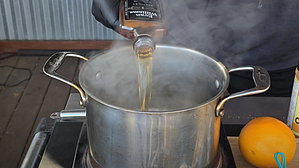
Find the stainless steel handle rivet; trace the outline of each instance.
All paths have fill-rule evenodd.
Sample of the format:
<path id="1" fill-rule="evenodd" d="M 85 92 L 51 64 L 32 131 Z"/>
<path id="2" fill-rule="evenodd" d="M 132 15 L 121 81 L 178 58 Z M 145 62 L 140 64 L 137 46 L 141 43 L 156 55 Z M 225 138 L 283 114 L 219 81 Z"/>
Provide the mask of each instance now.
<path id="1" fill-rule="evenodd" d="M 225 113 L 224 110 L 220 110 L 222 111 L 217 112 L 216 116 L 219 117 L 217 116 L 223 117 Z"/>

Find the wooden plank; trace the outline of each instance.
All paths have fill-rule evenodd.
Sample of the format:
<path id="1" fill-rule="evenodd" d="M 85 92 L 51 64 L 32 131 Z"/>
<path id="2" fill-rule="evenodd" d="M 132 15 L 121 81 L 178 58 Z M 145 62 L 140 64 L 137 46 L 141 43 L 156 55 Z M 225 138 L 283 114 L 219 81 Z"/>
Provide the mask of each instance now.
<path id="1" fill-rule="evenodd" d="M 5 59 L 1 60 L 0 65 L 1 69 L 0 67 L 0 84 L 5 84 L 5 83 L 8 79 L 8 78 L 11 73 L 13 69 L 8 67 L 3 67 L 6 66 L 15 66 L 19 58 L 20 57 L 15 56 L 13 57 L 12 57 Z M 4 58 L 9 55 L 2 54 L 1 57 L 2 58 Z M 2 89 L 2 85 L 0 88 L 0 93 Z"/>
<path id="2" fill-rule="evenodd" d="M 237 168 L 255 168 L 250 163 L 246 161 L 244 157 L 242 155 L 239 149 L 238 145 L 238 141 L 239 137 L 228 137 L 229 142 L 232 150 L 236 165 Z M 287 166 L 287 168 L 297 168 L 299 164 L 299 148 L 297 148 L 294 156 L 292 160 Z M 299 145 L 299 138 L 296 138 L 296 141 L 298 147 Z"/>
<path id="3" fill-rule="evenodd" d="M 38 124 L 43 117 L 49 117 L 53 112 L 57 112 L 63 110 L 65 106 L 70 93 L 71 88 L 70 86 L 59 81 L 51 78 L 45 75 L 45 76 L 51 80 L 50 84 L 49 85 L 44 99 L 42 103 L 41 109 L 39 111 L 38 115 L 35 120 L 33 128 L 28 141 L 25 147 L 25 149 L 21 159 L 19 163 L 19 167 L 20 166 L 24 157 L 25 156 L 28 149 L 32 140 L 35 129 Z M 65 60 L 65 61 L 62 65 L 58 71 L 60 74 L 71 79 L 75 78 L 76 74 L 76 70 L 78 65 L 78 59 L 74 58 L 69 58 Z"/>
<path id="4" fill-rule="evenodd" d="M 35 49 L 56 50 L 56 49 L 63 50 L 73 50 L 78 49 L 89 50 L 93 50 L 106 49 L 111 48 L 111 46 L 115 44 L 116 41 L 108 40 L 95 40 L 65 41 L 61 41 L 57 40 L 53 41 L 49 40 L 50 41 L 33 41 L 35 40 L 30 41 L 26 40 L 28 41 L 0 41 L 0 53 L 3 52 L 16 52 L 20 49 Z M 117 40 L 117 43 L 121 45 L 129 44 L 133 43 L 127 40 Z"/>
<path id="5" fill-rule="evenodd" d="M 40 108 L 46 91 L 49 83 L 50 79 L 45 76 L 45 75 L 41 73 L 41 69 L 46 59 L 45 57 L 41 57 L 37 66 L 33 72 L 32 78 L 30 80 L 13 115 L 9 123 L 5 132 L 7 132 L 3 138 L 0 143 L 0 149 L 1 153 L 5 151 L 6 155 L 0 157 L 0 164 L 3 159 L 7 160 L 5 165 L 9 167 L 17 167 L 18 161 L 20 160 L 25 147 L 32 129 L 34 122 Z"/>
<path id="6" fill-rule="evenodd" d="M 2 60 L 8 58 L 12 57 L 13 56 L 17 56 L 17 53 L 9 53 L 11 52 L 7 53 L 9 52 L 1 53 L 0 51 L 0 64 Z"/>
<path id="7" fill-rule="evenodd" d="M 26 81 L 14 87 L 3 87 L 0 94 L 0 124 L 0 135 L 1 135 L 0 140 L 0 142 L 4 132 L 4 131 L 7 125 L 10 120 L 13 113 L 23 92 L 24 88 L 25 88 L 28 81 Z M 14 69 L 6 82 L 6 84 L 12 85 L 24 79 L 30 75 L 28 72 L 29 71 Z M 19 59 L 16 66 L 16 67 L 27 68 L 32 71 L 34 68 L 37 57 L 24 57 Z M 11 59 L 15 59 L 14 57 Z"/>
<path id="8" fill-rule="evenodd" d="M 16 86 L 12 87 L 4 87 L 1 92 L 0 97 L 0 126 L 1 130 L 0 149 L 0 159 L 1 167 L 16 167 L 17 165 L 16 160 L 16 156 L 13 149 L 19 145 L 14 143 L 15 140 L 18 140 L 19 136 L 14 130 L 9 130 L 7 129 L 9 125 L 12 120 L 15 113 L 16 107 L 18 106 L 20 98 L 23 96 L 24 90 L 27 85 L 28 81 L 25 81 Z M 37 61 L 38 57 L 22 57 L 17 61 L 16 67 L 23 68 L 27 68 L 32 71 L 34 70 L 36 61 Z M 8 79 L 6 83 L 9 84 L 13 84 L 18 82 L 29 75 L 28 71 L 14 69 Z M 26 121 L 21 121 L 20 123 L 16 123 L 15 126 L 23 123 L 27 124 Z M 22 128 L 16 131 L 22 132 Z"/>

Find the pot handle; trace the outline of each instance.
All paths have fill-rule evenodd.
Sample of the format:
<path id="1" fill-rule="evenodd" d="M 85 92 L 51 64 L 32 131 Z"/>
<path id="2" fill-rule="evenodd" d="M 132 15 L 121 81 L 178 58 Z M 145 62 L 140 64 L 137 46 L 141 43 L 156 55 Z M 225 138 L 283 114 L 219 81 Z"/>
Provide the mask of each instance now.
<path id="1" fill-rule="evenodd" d="M 266 69 L 263 68 L 258 66 L 246 66 L 248 67 L 243 67 L 233 68 L 227 71 L 230 73 L 230 72 L 243 71 L 252 71 L 252 77 L 256 87 L 242 91 L 235 93 L 232 94 L 220 100 L 216 108 L 216 116 L 222 116 L 224 115 L 224 111 L 223 109 L 225 102 L 233 98 L 234 98 L 251 95 L 258 94 L 262 93 L 266 91 L 270 88 L 270 77 Z"/>
<path id="2" fill-rule="evenodd" d="M 82 59 L 86 61 L 88 61 L 88 59 L 82 55 L 78 53 L 72 52 L 58 52 L 56 53 L 55 53 L 48 59 L 44 65 L 43 70 L 44 73 L 48 76 L 58 80 L 67 84 L 75 88 L 80 94 L 80 104 L 81 106 L 85 106 L 86 104 L 86 95 L 82 88 L 77 84 L 73 82 L 67 78 L 57 73 L 56 72 L 62 64 L 65 58 L 68 57 L 74 57 Z"/>

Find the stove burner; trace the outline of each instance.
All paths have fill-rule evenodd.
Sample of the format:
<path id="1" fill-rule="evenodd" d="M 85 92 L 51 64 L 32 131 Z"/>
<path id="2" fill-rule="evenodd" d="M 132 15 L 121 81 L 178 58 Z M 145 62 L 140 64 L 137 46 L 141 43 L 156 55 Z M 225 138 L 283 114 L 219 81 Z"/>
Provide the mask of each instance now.
<path id="1" fill-rule="evenodd" d="M 76 157 L 75 161 L 74 168 L 101 168 L 94 158 L 92 156 L 89 149 L 88 145 L 86 124 L 83 124 L 78 144 Z M 215 157 L 214 158 L 207 168 L 236 168 L 232 154 L 228 140 L 227 141 L 226 135 L 223 128 L 221 126 L 220 140 L 219 147 Z M 188 168 L 188 166 L 187 165 L 183 165 L 179 168 Z"/>
<path id="2" fill-rule="evenodd" d="M 83 159 L 80 168 L 101 168 L 98 163 L 94 160 L 90 152 L 88 147 L 87 147 L 84 153 Z M 206 168 L 222 168 L 223 157 L 224 153 L 222 152 L 221 148 L 219 148 L 217 153 L 215 157 L 212 161 L 210 165 Z M 188 166 L 187 165 L 183 165 L 179 167 L 182 168 L 188 168 Z"/>
<path id="3" fill-rule="evenodd" d="M 84 121 L 78 122 L 64 122 L 53 120 L 50 118 L 43 118 L 40 123 L 40 128 L 36 132 L 33 140 L 23 162 L 22 167 L 27 168 L 47 167 L 52 168 L 70 167 L 75 168 L 101 168 L 97 163 L 92 157 L 89 152 L 87 134 L 87 125 Z M 230 145 L 223 127 L 222 125 L 220 131 L 219 147 L 218 151 L 215 157 L 207 168 L 236 168 Z M 179 168 L 187 168 L 187 165 L 183 165 Z M 46 136 L 39 136 L 44 135 Z"/>

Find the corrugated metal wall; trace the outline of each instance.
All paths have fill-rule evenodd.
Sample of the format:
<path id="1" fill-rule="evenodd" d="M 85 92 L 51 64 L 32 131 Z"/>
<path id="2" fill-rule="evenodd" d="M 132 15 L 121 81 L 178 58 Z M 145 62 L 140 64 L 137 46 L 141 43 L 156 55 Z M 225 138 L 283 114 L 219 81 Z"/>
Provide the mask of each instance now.
<path id="1" fill-rule="evenodd" d="M 95 40 L 101 40 L 124 39 L 112 30 L 106 28 L 96 21 L 91 13 L 91 8 L 92 0 L 0 0 L 0 40 Z"/>

